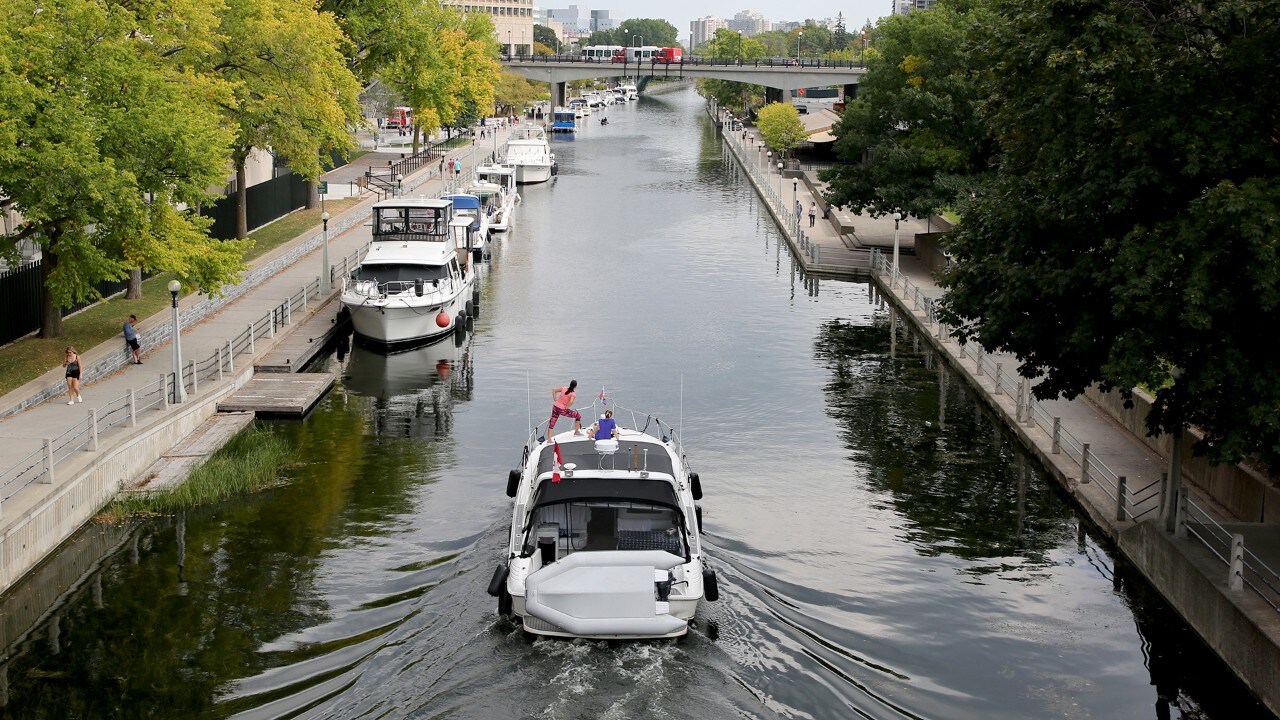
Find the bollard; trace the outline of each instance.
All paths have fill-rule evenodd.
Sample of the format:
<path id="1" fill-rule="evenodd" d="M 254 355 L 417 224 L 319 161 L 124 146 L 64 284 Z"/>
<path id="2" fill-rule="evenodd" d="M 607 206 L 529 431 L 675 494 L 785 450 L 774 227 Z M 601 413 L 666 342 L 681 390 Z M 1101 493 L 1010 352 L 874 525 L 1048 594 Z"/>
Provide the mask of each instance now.
<path id="1" fill-rule="evenodd" d="M 44 470 L 42 484 L 52 484 L 54 481 L 54 465 L 52 443 L 52 438 L 43 438 L 44 459 Z"/>
<path id="2" fill-rule="evenodd" d="M 1088 475 L 1089 466 L 1090 444 L 1088 443 L 1082 443 L 1081 475 L 1080 483 L 1083 484 L 1090 482 Z"/>
<path id="3" fill-rule="evenodd" d="M 234 355 L 231 340 L 226 340 L 226 351 L 228 367 L 228 371 L 233 374 L 235 373 L 234 360 Z"/>
<path id="4" fill-rule="evenodd" d="M 277 312 L 278 308 L 273 308 L 272 313 L 272 317 L 271 322 L 268 328 L 268 332 L 267 337 L 270 339 L 274 338 L 276 324 Z"/>
<path id="5" fill-rule="evenodd" d="M 983 368 L 983 362 L 985 355 L 983 349 L 979 346 L 975 354 L 975 377 L 982 377 L 984 373 Z"/>
<path id="6" fill-rule="evenodd" d="M 189 363 L 189 367 L 191 374 L 191 394 L 194 395 L 198 393 L 198 382 L 196 366 L 194 360 L 190 360 Z"/>
<path id="7" fill-rule="evenodd" d="M 136 426 L 136 412 L 137 408 L 136 397 L 136 390 L 133 388 L 129 388 L 127 395 L 128 421 L 128 427 L 132 428 Z"/>
<path id="8" fill-rule="evenodd" d="M 252 357 L 255 353 L 255 335 L 254 322 L 250 321 L 248 324 L 248 352 Z"/>
<path id="9" fill-rule="evenodd" d="M 1002 394 L 1002 363 L 996 363 L 996 371 L 994 381 L 994 389 L 993 394 L 998 396 Z"/>
<path id="10" fill-rule="evenodd" d="M 1015 423 L 1022 424 L 1024 420 L 1024 399 L 1022 386 L 1020 383 L 1015 405 Z"/>
<path id="11" fill-rule="evenodd" d="M 88 411 L 90 438 L 88 446 L 86 449 L 87 452 L 97 452 L 99 448 L 98 441 L 98 429 L 97 408 L 90 408 Z"/>
<path id="12" fill-rule="evenodd" d="M 1237 591 L 1243 589 L 1244 551 L 1244 540 L 1242 534 L 1233 534 L 1231 541 L 1230 559 L 1227 585 L 1230 590 Z"/>
<path id="13" fill-rule="evenodd" d="M 820 259 L 821 245 L 819 244 L 815 246 L 815 264 L 820 264 Z"/>
<path id="14" fill-rule="evenodd" d="M 159 383 L 161 400 L 160 405 L 161 412 L 169 410 L 169 391 L 167 379 L 168 377 L 166 373 L 161 373 Z"/>
<path id="15" fill-rule="evenodd" d="M 1127 490 L 1127 481 L 1126 476 L 1118 476 L 1116 514 L 1115 519 L 1118 521 L 1126 521 L 1126 516 L 1125 505 Z"/>
<path id="16" fill-rule="evenodd" d="M 214 356 L 217 372 L 217 379 L 220 383 L 224 379 L 223 366 L 223 361 L 222 348 L 220 347 L 215 350 Z"/>
<path id="17" fill-rule="evenodd" d="M 302 306 L 304 309 L 308 301 L 308 294 L 307 285 L 304 284 L 301 288 L 302 300 Z M 318 278 L 317 281 L 318 284 Z"/>
<path id="18" fill-rule="evenodd" d="M 1022 379 L 1022 387 L 1024 398 L 1025 421 L 1028 427 L 1034 427 L 1034 418 L 1032 410 L 1033 404 L 1033 400 L 1031 392 L 1030 381 L 1027 377 Z"/>
<path id="19" fill-rule="evenodd" d="M 287 298 L 283 304 L 283 318 L 282 325 L 287 325 L 291 324 L 291 298 Z"/>
<path id="20" fill-rule="evenodd" d="M 1061 417 L 1053 417 L 1052 444 L 1052 454 L 1060 454 L 1061 448 L 1060 440 L 1061 438 Z"/>

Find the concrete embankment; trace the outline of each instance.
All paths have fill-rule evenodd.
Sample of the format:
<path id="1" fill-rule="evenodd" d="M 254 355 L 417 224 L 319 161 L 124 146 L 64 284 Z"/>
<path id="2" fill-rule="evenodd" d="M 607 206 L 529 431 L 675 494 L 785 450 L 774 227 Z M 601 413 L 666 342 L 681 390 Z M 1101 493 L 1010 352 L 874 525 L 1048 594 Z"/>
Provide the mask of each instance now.
<path id="1" fill-rule="evenodd" d="M 320 268 L 317 250 L 325 241 L 338 272 L 358 260 L 370 237 L 363 225 L 375 200 L 371 198 L 330 221 L 327 238 L 318 227 L 256 262 L 239 285 L 225 288 L 222 298 L 191 296 L 180 301 L 184 385 L 189 395 L 182 404 L 173 402 L 168 313 L 143 320 L 144 367 L 128 365 L 122 342 L 116 339 L 84 353 L 86 361 L 84 403 L 73 406 L 47 401 L 62 392 L 61 373 L 47 375 L 0 399 L 0 565 L 0 594 L 7 590 L 83 526 L 125 486 L 146 475 L 150 466 L 213 417 L 220 403 L 254 378 L 255 362 L 288 345 L 287 366 L 298 369 L 301 356 L 311 354 L 333 323 L 305 323 L 306 319 L 330 306 L 335 293 L 318 293 Z M 431 181 L 421 192 L 437 196 L 442 188 L 430 163 L 402 180 L 405 193 Z M 467 167 L 484 159 L 465 147 L 454 153 Z M 291 333 L 300 331 L 309 334 L 294 343 Z"/>
<path id="2" fill-rule="evenodd" d="M 958 344 L 933 315 L 933 302 L 942 295 L 926 262 L 935 255 L 900 256 L 896 276 L 887 253 L 872 252 L 869 270 L 824 273 L 847 277 L 870 277 L 881 298 L 891 304 L 891 326 L 905 321 L 992 410 L 1067 491 L 1081 509 L 1272 712 L 1280 714 L 1280 616 L 1265 588 L 1239 584 L 1239 574 L 1196 536 L 1211 528 L 1247 535 L 1260 567 L 1280 552 L 1280 526 L 1264 523 L 1239 524 L 1238 519 L 1263 520 L 1275 518 L 1275 488 L 1241 468 L 1188 464 L 1181 476 L 1192 485 L 1189 493 L 1204 514 L 1191 523 L 1183 514 L 1175 534 L 1164 531 L 1161 472 L 1168 468 L 1168 457 L 1159 453 L 1159 444 L 1125 428 L 1141 428 L 1141 418 L 1114 416 L 1085 397 L 1044 402 L 1031 400 L 1030 385 L 1016 376 L 1016 357 L 989 354 Z M 740 148 L 730 142 L 730 148 L 782 229 L 806 273 L 813 259 L 793 239 L 795 224 L 769 188 L 754 175 Z M 875 218 L 856 218 L 859 227 L 874 227 Z"/>

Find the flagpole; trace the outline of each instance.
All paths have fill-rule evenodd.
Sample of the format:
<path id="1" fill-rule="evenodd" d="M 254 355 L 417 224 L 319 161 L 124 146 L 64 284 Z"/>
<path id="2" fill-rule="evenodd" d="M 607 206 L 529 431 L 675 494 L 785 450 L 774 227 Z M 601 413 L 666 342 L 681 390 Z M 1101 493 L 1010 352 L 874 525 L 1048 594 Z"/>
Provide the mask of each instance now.
<path id="1" fill-rule="evenodd" d="M 683 412 L 683 373 L 680 376 L 680 389 L 679 412 L 679 429 L 678 431 L 681 438 L 682 436 Z"/>
<path id="2" fill-rule="evenodd" d="M 534 432 L 532 421 L 531 400 L 531 394 L 529 372 L 530 371 L 526 370 L 526 385 L 527 405 L 529 436 L 532 437 Z"/>

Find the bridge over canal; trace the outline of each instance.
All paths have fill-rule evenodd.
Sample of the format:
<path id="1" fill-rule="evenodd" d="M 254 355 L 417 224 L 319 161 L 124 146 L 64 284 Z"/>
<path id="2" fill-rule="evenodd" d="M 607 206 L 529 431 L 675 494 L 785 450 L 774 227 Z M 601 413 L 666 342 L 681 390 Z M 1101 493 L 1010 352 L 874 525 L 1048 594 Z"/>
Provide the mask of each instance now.
<path id="1" fill-rule="evenodd" d="M 832 63 L 814 59 L 802 59 L 796 64 L 789 64 L 796 61 L 759 60 L 739 63 L 730 59 L 686 58 L 684 62 L 668 64 L 654 63 L 605 63 L 584 61 L 579 57 L 551 56 L 544 57 L 510 56 L 503 59 L 503 65 L 530 80 L 550 83 L 553 89 L 554 106 L 565 105 L 565 83 L 576 80 L 610 77 L 706 78 L 748 83 L 767 87 L 766 98 L 768 102 L 780 101 L 785 92 L 806 88 L 840 85 L 844 87 L 846 97 L 853 97 L 866 68 L 852 63 Z"/>

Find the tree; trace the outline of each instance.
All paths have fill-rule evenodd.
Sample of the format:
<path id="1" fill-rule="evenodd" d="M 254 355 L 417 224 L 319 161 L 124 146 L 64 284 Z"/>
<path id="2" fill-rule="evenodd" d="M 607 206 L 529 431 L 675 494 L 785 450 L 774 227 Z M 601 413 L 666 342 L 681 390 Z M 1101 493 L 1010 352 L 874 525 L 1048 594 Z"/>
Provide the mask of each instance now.
<path id="1" fill-rule="evenodd" d="M 623 21 L 615 32 L 620 42 L 615 44 L 632 45 L 633 35 L 637 45 L 664 47 L 672 47 L 677 46 L 678 31 L 671 23 L 663 19 L 629 19 Z"/>
<path id="2" fill-rule="evenodd" d="M 216 43 L 217 51 L 209 56 L 209 66 L 234 86 L 234 101 L 223 105 L 227 118 L 236 130 L 231 159 L 236 172 L 237 204 L 237 238 L 247 238 L 245 162 L 255 148 L 270 148 L 275 154 L 284 156 L 293 172 L 313 181 L 321 174 L 320 152 L 334 150 L 345 151 L 351 147 L 351 133 L 362 118 L 357 98 L 359 86 L 341 51 L 346 40 L 332 15 L 314 10 L 309 0 L 225 0 L 219 10 L 221 36 Z"/>
<path id="3" fill-rule="evenodd" d="M 868 62 L 868 71 L 861 81 L 857 98 L 849 103 L 836 129 L 835 153 L 845 162 L 821 173 L 830 186 L 825 197 L 834 204 L 876 216 L 900 212 L 923 218 L 957 204 L 960 197 L 967 197 L 988 167 L 991 146 L 987 129 L 978 114 L 978 73 L 970 43 L 975 13 L 962 14 L 946 6 L 884 19 L 876 31 L 876 52 Z"/>
<path id="4" fill-rule="evenodd" d="M 834 27 L 831 32 L 832 50 L 837 51 L 841 51 L 847 49 L 851 41 L 851 37 L 847 30 L 842 12 L 838 12 L 837 19 Z"/>
<path id="5" fill-rule="evenodd" d="M 546 26 L 535 24 L 533 27 L 533 37 L 535 44 L 540 43 L 550 49 L 552 53 L 560 53 L 562 45 L 560 40 L 552 29 Z"/>
<path id="6" fill-rule="evenodd" d="M 496 84 L 494 94 L 494 100 L 499 115 L 513 114 L 535 101 L 549 98 L 549 91 L 545 85 L 528 80 L 517 73 L 503 69 Z"/>
<path id="7" fill-rule="evenodd" d="M 132 267 L 175 272 L 182 281 L 208 288 L 219 287 L 238 273 L 244 244 L 213 241 L 207 235 L 208 221 L 190 210 L 209 197 L 207 189 L 223 182 L 231 135 L 222 127 L 216 101 L 229 102 L 229 87 L 192 67 L 209 50 L 218 19 L 200 3 L 128 6 L 111 2 L 12 0 L 0 18 L 0 185 L 1 207 L 18 211 L 24 218 L 16 233 L 0 238 L 0 247 L 11 259 L 20 240 L 31 239 L 42 247 L 41 337 L 61 336 L 61 306 L 98 297 L 94 282 L 124 277 Z"/>
<path id="8" fill-rule="evenodd" d="M 625 45 L 630 43 L 622 39 L 620 30 L 615 29 L 592 32 L 581 44 L 584 46 L 594 46 Z"/>
<path id="9" fill-rule="evenodd" d="M 959 337 L 1017 353 L 1024 377 L 1040 377 L 1036 397 L 1074 396 L 1093 383 L 1122 390 L 1144 385 L 1156 394 L 1147 430 L 1158 434 L 1193 424 L 1206 433 L 1197 450 L 1223 462 L 1253 455 L 1280 471 L 1280 360 L 1268 331 L 1280 324 L 1280 120 L 1280 29 L 1273 4 L 1194 0 L 1135 5 L 1117 0 L 1090 0 L 1069 4 L 1037 0 L 1015 3 L 999 0 L 996 16 L 982 28 L 983 52 L 992 65 L 984 83 L 988 121 L 998 143 L 996 172 L 977 191 L 948 247 L 958 263 L 948 277 L 943 319 L 958 327 Z"/>
<path id="10" fill-rule="evenodd" d="M 697 81 L 697 91 L 705 97 L 714 98 L 721 106 L 731 108 L 745 116 L 751 107 L 758 107 L 764 102 L 765 90 L 763 86 L 725 80 L 701 79 Z M 745 62 L 750 62 L 766 56 L 766 46 L 754 38 L 745 38 L 738 32 L 722 28 L 716 30 L 715 36 L 709 41 L 700 46 L 696 51 L 699 56 L 720 59 L 739 58 Z"/>
<path id="11" fill-rule="evenodd" d="M 790 103 L 772 103 L 763 107 L 758 114 L 757 125 L 763 139 L 768 146 L 778 152 L 779 156 L 786 155 L 807 137 L 804 127 L 800 121 L 796 107 Z"/>

